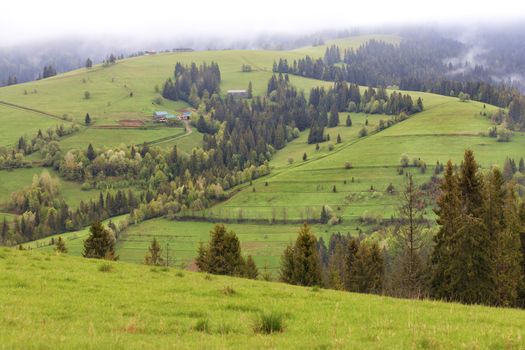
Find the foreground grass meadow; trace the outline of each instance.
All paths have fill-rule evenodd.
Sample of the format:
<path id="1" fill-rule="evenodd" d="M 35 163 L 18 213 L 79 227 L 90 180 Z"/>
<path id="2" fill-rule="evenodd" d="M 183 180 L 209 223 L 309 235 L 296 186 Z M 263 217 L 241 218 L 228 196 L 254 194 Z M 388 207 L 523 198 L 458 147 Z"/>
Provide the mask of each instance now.
<path id="1" fill-rule="evenodd" d="M 293 348 L 320 349 L 519 349 L 525 348 L 525 311 L 461 305 L 431 301 L 413 301 L 311 288 L 305 288 L 275 283 L 209 275 L 173 269 L 155 268 L 119 262 L 100 261 L 33 251 L 18 251 L 1 247 L 0 255 L 0 349 L 70 349 L 75 348 L 98 349 L 220 349 L 227 348 L 274 349 Z M 269 334 L 257 332 L 256 324 L 268 313 L 282 318 L 282 331 Z"/>

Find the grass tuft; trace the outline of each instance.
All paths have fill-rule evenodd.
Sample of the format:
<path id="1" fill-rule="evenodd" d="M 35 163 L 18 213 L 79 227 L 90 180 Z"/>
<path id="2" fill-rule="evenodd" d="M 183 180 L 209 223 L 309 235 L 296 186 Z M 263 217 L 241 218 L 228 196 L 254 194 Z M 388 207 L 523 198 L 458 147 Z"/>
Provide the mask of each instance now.
<path id="1" fill-rule="evenodd" d="M 284 315 L 280 312 L 272 310 L 272 311 L 260 313 L 257 318 L 254 325 L 254 331 L 257 333 L 266 334 L 270 334 L 284 331 Z"/>
<path id="2" fill-rule="evenodd" d="M 230 286 L 226 286 L 222 289 L 222 293 L 227 296 L 235 295 L 236 293 L 236 291 Z"/>
<path id="3" fill-rule="evenodd" d="M 99 265 L 98 270 L 101 272 L 112 272 L 114 268 L 112 264 L 107 262 L 106 262 Z"/>
<path id="4" fill-rule="evenodd" d="M 210 333 L 210 323 L 208 318 L 206 317 L 204 318 L 200 318 L 195 324 L 193 328 L 196 331 L 207 333 Z"/>

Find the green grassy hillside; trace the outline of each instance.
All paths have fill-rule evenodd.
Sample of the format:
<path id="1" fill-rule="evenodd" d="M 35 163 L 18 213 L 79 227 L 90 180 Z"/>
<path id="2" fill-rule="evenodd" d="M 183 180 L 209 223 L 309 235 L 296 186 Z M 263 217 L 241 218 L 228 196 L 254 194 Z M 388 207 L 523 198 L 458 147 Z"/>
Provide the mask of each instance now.
<path id="1" fill-rule="evenodd" d="M 525 347 L 525 314 L 522 310 L 501 309 L 425 301 L 408 301 L 384 297 L 291 286 L 282 284 L 225 277 L 175 270 L 93 260 L 3 248 L 0 253 L 0 343 L 2 348 L 17 349 L 57 349 L 90 348 L 156 349 L 293 348 L 324 349 L 330 348 L 403 349 L 519 349 Z M 283 331 L 270 334 L 258 333 L 255 326 L 263 316 L 271 313 L 282 317 Z"/>
<path id="2" fill-rule="evenodd" d="M 388 219 L 396 213 L 397 195 L 385 192 L 391 183 L 396 191 L 403 187 L 405 176 L 397 173 L 400 156 L 405 153 L 411 159 L 420 157 L 429 167 L 424 175 L 414 168 L 404 171 L 413 173 L 417 182 L 422 183 L 430 179 L 436 161 L 445 162 L 449 159 L 459 161 L 465 148 L 472 148 L 484 168 L 494 164 L 501 165 L 507 156 L 520 159 L 525 142 L 525 133 L 515 133 L 510 143 L 498 143 L 495 139 L 482 136 L 492 124 L 484 114 L 493 111 L 496 107 L 475 102 L 461 102 L 455 98 L 419 92 L 409 92 L 414 99 L 421 96 L 426 110 L 381 132 L 374 132 L 380 120 L 389 116 L 351 113 L 353 127 L 344 126 L 347 113 L 340 113 L 340 126 L 325 130 L 332 137 L 330 142 L 321 143 L 319 151 L 307 143 L 308 130 L 275 154 L 270 163 L 272 170 L 270 175 L 232 190 L 232 198 L 203 212 L 180 214 L 210 217 L 216 220 L 255 220 L 268 223 L 277 220 L 281 225 L 264 225 L 257 228 L 242 224 L 234 227 L 246 248 L 262 239 L 265 244 L 254 244 L 252 251 L 258 264 L 266 263 L 274 269 L 287 239 L 296 233 L 296 222 L 318 217 L 322 206 L 327 204 L 343 220 L 341 225 L 316 227 L 316 235 L 327 235 L 332 232 L 356 233 L 369 228 L 360 219 Z M 94 123 L 93 127 L 82 127 L 80 131 L 59 141 L 62 149 L 85 148 L 91 142 L 97 147 L 137 144 L 147 141 L 162 147 L 177 145 L 185 153 L 202 144 L 202 135 L 194 130 L 187 135 L 182 128 L 154 127 L 147 123 L 153 110 L 164 110 L 172 112 L 188 107 L 186 103 L 163 100 L 161 106 L 153 103 L 161 95 L 156 90 L 173 72 L 174 64 L 179 61 L 185 63 L 217 62 L 221 70 L 223 94 L 227 89 L 246 88 L 251 80 L 256 95 L 264 95 L 274 60 L 281 58 L 296 59 L 306 55 L 321 56 L 328 45 L 336 44 L 343 48 L 356 48 L 372 38 L 398 44 L 400 38 L 396 36 L 358 36 L 326 42 L 323 46 L 301 48 L 293 51 L 211 51 L 170 53 L 124 59 L 109 67 L 97 66 L 89 70 L 80 69 L 43 80 L 0 88 L 0 100 L 40 111 L 36 112 L 0 104 L 0 119 L 6 123 L 0 134 L 0 141 L 5 145 L 14 143 L 22 132 L 27 134 L 64 122 L 57 117 L 67 117 L 82 125 L 86 112 L 90 113 Z M 150 240 L 152 234 L 158 237 L 184 235 L 184 243 L 174 241 L 172 249 L 179 250 L 181 262 L 189 264 L 199 242 L 206 238 L 211 225 L 194 222 L 176 222 L 160 220 L 138 224 L 128 230 L 129 241 L 119 243 L 120 254 L 126 261 L 141 261 L 148 243 L 133 241 L 145 233 Z M 0 173 L 0 204 L 8 202 L 11 193 L 29 184 L 34 173 L 41 173 L 41 167 Z M 80 201 L 98 196 L 98 191 L 80 191 L 80 184 L 62 181 L 62 197 L 73 207 Z M 331 86 L 330 82 L 292 76 L 290 82 L 307 93 L 313 86 Z M 122 119 L 137 119 L 146 122 L 146 126 L 134 129 L 114 128 Z M 287 233 L 285 241 L 270 234 L 265 239 L 266 232 L 282 231 Z M 367 120 L 369 137 L 358 137 Z M 248 73 L 241 72 L 242 64 L 251 64 L 253 71 Z M 80 252 L 81 240 L 76 239 L 77 248 L 72 251 Z M 84 99 L 84 91 L 90 91 L 90 99 Z M 22 128 L 23 121 L 28 120 L 29 128 Z M 343 141 L 339 144 L 335 143 L 338 133 Z M 351 163 L 352 169 L 345 169 L 345 163 Z M 38 153 L 29 158 L 38 161 Z M 86 237 L 78 233 L 74 237 Z M 304 152 L 308 159 L 302 160 Z"/>

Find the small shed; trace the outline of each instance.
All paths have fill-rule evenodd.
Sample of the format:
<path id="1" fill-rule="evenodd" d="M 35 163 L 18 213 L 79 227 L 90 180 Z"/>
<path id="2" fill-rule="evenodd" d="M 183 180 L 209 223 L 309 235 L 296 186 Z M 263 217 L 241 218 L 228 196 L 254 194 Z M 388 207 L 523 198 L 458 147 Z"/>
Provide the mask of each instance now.
<path id="1" fill-rule="evenodd" d="M 244 90 L 229 90 L 228 89 L 227 94 L 235 98 L 248 98 L 248 93 L 247 91 L 243 89 Z"/>
<path id="2" fill-rule="evenodd" d="M 191 112 L 183 112 L 181 116 L 180 117 L 181 120 L 189 120 L 191 116 Z"/>

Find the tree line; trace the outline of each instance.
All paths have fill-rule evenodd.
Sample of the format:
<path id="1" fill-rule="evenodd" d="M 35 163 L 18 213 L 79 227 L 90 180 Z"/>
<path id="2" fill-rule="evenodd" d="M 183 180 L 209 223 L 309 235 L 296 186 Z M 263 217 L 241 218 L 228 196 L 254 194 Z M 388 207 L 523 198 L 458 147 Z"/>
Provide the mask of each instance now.
<path id="1" fill-rule="evenodd" d="M 273 64 L 273 71 L 277 73 L 286 73 L 328 81 L 345 81 L 368 86 L 392 86 L 405 90 L 422 91 L 457 97 L 468 95 L 471 99 L 509 109 L 511 126 L 522 130 L 525 124 L 525 99 L 514 86 L 494 81 L 489 70 L 482 66 L 470 67 L 468 63 L 451 63 L 449 58 L 459 56 L 464 48 L 457 41 L 439 38 L 431 38 L 431 40 L 421 39 L 402 40 L 398 45 L 375 40 L 371 40 L 356 49 L 346 49 L 341 58 L 340 49 L 335 46 L 328 47 L 323 58 L 313 58 L 309 56 L 290 62 L 286 59 L 280 59 Z"/>

